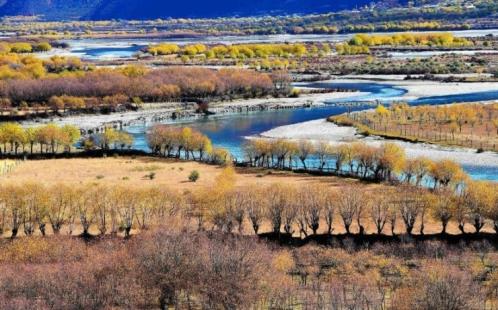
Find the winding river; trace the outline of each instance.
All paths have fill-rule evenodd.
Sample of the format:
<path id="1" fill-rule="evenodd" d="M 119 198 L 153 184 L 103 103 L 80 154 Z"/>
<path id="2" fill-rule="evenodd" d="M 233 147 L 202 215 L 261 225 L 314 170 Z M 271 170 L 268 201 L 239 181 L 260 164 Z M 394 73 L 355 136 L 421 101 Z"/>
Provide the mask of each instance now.
<path id="1" fill-rule="evenodd" d="M 239 160 L 243 160 L 244 156 L 242 146 L 247 137 L 259 135 L 264 132 L 277 127 L 309 121 L 323 119 L 329 116 L 347 112 L 347 107 L 335 104 L 351 101 L 365 101 L 378 100 L 384 102 L 389 102 L 405 94 L 406 90 L 386 84 L 368 83 L 318 83 L 307 84 L 306 86 L 331 88 L 356 89 L 366 94 L 345 99 L 331 100 L 324 106 L 309 108 L 299 108 L 287 110 L 276 110 L 227 115 L 214 115 L 200 119 L 185 121 L 185 120 L 168 122 L 181 126 L 186 124 L 208 135 L 213 142 L 215 146 L 226 148 Z M 483 92 L 467 94 L 420 98 L 410 101 L 410 105 L 427 104 L 446 104 L 460 102 L 491 100 L 498 99 L 498 89 L 497 91 Z M 475 179 L 493 180 L 498 181 L 498 164 L 494 165 L 487 164 L 483 165 L 477 162 L 462 165 L 468 174 Z M 144 125 L 128 127 L 128 131 L 135 136 L 135 148 L 148 150 L 144 132 L 153 124 Z M 371 108 L 371 105 L 355 106 L 352 111 Z M 496 163 L 498 163 L 498 154 L 487 154 L 492 157 L 496 156 Z M 478 156 L 470 152 L 464 156 Z"/>

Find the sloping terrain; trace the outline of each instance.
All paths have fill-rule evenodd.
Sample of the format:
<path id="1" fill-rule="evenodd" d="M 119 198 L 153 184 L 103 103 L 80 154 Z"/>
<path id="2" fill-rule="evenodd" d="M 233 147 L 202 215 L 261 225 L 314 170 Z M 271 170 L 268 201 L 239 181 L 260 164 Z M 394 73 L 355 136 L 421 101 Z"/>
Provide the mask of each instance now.
<path id="1" fill-rule="evenodd" d="M 146 19 L 176 17 L 190 17 L 194 18 L 213 17 L 238 16 L 267 15 L 265 14 L 278 15 L 319 13 L 350 9 L 368 4 L 372 0 L 284 0 L 280 1 L 270 0 L 255 0 L 251 1 L 239 0 L 215 0 L 207 1 L 203 0 L 181 1 L 136 0 L 7 0 L 0 0 L 0 16 L 15 15 L 39 15 L 48 20 L 75 19 Z"/>

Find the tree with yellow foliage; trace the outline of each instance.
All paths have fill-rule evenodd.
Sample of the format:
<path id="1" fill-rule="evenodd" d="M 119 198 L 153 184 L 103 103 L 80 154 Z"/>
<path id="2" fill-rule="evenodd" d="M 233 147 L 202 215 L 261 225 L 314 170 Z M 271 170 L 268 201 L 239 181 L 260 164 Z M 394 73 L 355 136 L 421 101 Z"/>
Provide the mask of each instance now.
<path id="1" fill-rule="evenodd" d="M 485 224 L 485 216 L 487 211 L 494 207 L 495 201 L 495 185 L 487 182 L 481 181 L 470 181 L 472 182 L 467 182 L 464 191 L 462 195 L 463 199 L 462 200 L 466 208 L 467 208 L 470 220 L 475 229 L 475 233 L 479 233 Z"/>

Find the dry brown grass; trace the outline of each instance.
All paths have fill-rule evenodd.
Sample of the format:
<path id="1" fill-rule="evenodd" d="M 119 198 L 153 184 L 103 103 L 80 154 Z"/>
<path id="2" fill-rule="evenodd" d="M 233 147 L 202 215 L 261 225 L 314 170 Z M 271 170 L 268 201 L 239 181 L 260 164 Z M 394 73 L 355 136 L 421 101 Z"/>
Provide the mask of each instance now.
<path id="1" fill-rule="evenodd" d="M 37 160 L 23 162 L 12 172 L 0 177 L 1 182 L 9 181 L 14 182 L 42 182 L 46 185 L 61 183 L 83 183 L 96 182 L 106 184 L 115 184 L 132 185 L 137 187 L 154 185 L 167 187 L 176 190 L 189 190 L 214 184 L 216 176 L 222 172 L 222 167 L 192 162 L 146 157 L 132 158 L 128 157 L 106 158 Z M 334 187 L 343 186 L 356 180 L 333 177 L 322 177 L 284 172 L 269 172 L 265 170 L 253 169 L 237 169 L 236 186 L 246 186 L 251 184 L 266 185 L 275 183 L 298 184 L 316 183 L 327 184 Z M 196 169 L 200 174 L 199 180 L 194 183 L 188 181 L 189 173 Z M 146 176 L 151 173 L 156 173 L 152 180 Z M 368 185 L 372 188 L 380 185 Z"/>

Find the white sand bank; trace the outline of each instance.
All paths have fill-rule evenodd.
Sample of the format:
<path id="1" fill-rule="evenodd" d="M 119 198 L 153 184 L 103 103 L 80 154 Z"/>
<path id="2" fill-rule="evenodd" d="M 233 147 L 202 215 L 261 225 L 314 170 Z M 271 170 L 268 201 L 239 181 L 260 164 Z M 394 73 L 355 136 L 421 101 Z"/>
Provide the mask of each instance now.
<path id="1" fill-rule="evenodd" d="M 338 126 L 325 120 L 316 120 L 307 122 L 278 127 L 260 134 L 261 136 L 269 138 L 302 139 L 307 139 L 315 141 L 327 141 L 333 144 L 355 141 L 362 141 L 370 145 L 377 146 L 386 141 L 388 141 L 379 137 L 364 137 L 356 135 L 356 129 L 349 127 Z M 462 165 L 473 165 L 481 166 L 498 167 L 498 154 L 492 152 L 476 153 L 475 149 L 445 147 L 436 145 L 421 143 L 412 143 L 394 140 L 389 140 L 389 142 L 395 142 L 404 148 L 408 157 L 413 158 L 419 156 L 425 156 L 434 160 L 449 159 L 454 161 Z"/>
<path id="2" fill-rule="evenodd" d="M 498 91 L 498 82 L 457 82 L 445 83 L 436 81 L 420 80 L 403 80 L 407 75 L 350 75 L 328 81 L 340 83 L 342 82 L 353 83 L 381 83 L 393 85 L 393 86 L 407 90 L 407 93 L 398 99 L 415 99 L 423 97 L 454 95 L 479 92 Z"/>

